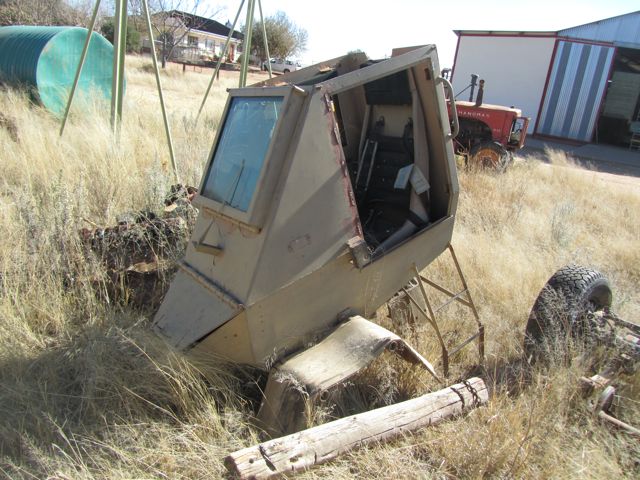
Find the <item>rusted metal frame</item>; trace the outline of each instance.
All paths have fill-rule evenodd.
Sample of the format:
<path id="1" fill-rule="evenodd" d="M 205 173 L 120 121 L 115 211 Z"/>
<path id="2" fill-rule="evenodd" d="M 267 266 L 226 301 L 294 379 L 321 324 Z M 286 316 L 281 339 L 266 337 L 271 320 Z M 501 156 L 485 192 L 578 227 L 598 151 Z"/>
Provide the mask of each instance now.
<path id="1" fill-rule="evenodd" d="M 640 325 L 630 322 L 626 320 L 622 319 L 610 311 L 605 311 L 605 318 L 612 321 L 614 323 L 628 329 L 632 331 L 636 334 L 640 334 Z"/>
<path id="2" fill-rule="evenodd" d="M 415 278 L 417 282 L 426 305 L 429 314 L 417 303 L 404 287 L 403 290 L 410 300 L 427 319 L 436 332 L 442 351 L 442 359 L 444 375 L 448 377 L 449 359 L 458 353 L 471 342 L 477 339 L 480 361 L 481 364 L 484 360 L 484 327 L 479 318 L 479 316 L 471 295 L 465 278 L 452 245 L 450 244 L 448 248 L 455 266 L 463 288 L 460 292 L 454 293 L 421 275 L 416 266 L 414 265 Z M 451 350 L 448 350 L 444 342 L 436 320 L 436 314 L 455 301 L 471 309 L 479 331 Z M 433 288 L 450 297 L 446 302 L 434 310 L 429 301 L 424 284 L 425 282 Z"/>
<path id="3" fill-rule="evenodd" d="M 450 358 L 456 355 L 465 347 L 470 343 L 475 340 L 480 336 L 481 332 L 479 331 L 473 335 L 460 344 L 449 351 L 449 356 Z"/>
<path id="4" fill-rule="evenodd" d="M 428 314 L 413 298 L 406 289 L 403 289 L 410 300 L 427 319 L 435 331 L 441 347 L 443 374 L 447 378 L 449 371 L 449 353 L 435 318 L 435 314 L 432 307 L 425 290 L 424 285 L 421 281 L 417 266 L 414 263 L 413 267 L 421 293 L 428 311 Z"/>
<path id="5" fill-rule="evenodd" d="M 467 299 L 469 303 L 478 327 L 479 336 L 478 338 L 479 342 L 478 347 L 480 360 L 480 364 L 484 362 L 485 352 L 485 345 L 484 326 L 481 321 L 476 307 L 471 295 L 465 278 L 459 263 L 452 244 L 449 244 L 448 249 L 453 260 L 464 290 L 467 294 Z"/>
<path id="6" fill-rule="evenodd" d="M 459 292 L 458 294 L 454 293 L 438 284 L 427 278 L 421 275 L 420 276 L 421 280 L 426 283 L 433 288 L 451 297 L 455 297 L 456 301 L 469 308 L 471 308 L 471 304 L 465 299 L 459 297 L 466 291 Z"/>
<path id="7" fill-rule="evenodd" d="M 469 288 L 460 266 L 456 255 L 452 245 L 449 243 L 448 249 L 451 255 L 453 260 L 464 290 L 467 294 L 467 299 L 469 303 L 475 319 L 479 326 L 482 325 L 480 321 L 479 315 L 477 309 L 469 292 Z"/>
<path id="8" fill-rule="evenodd" d="M 619 428 L 623 429 L 628 434 L 640 437 L 640 430 L 608 414 L 603 411 L 597 413 L 599 418 L 608 422 Z"/>
<path id="9" fill-rule="evenodd" d="M 613 386 L 607 386 L 600 395 L 600 396 L 594 408 L 593 413 L 599 418 L 625 431 L 625 433 L 635 436 L 640 436 L 640 430 L 610 415 L 610 409 L 612 405 L 616 391 Z"/>
<path id="10" fill-rule="evenodd" d="M 459 292 L 450 296 L 452 297 L 450 298 L 441 305 L 435 309 L 434 313 L 438 313 L 439 312 L 448 306 L 452 303 L 457 300 L 461 300 L 461 296 L 466 293 L 467 293 L 467 290 L 463 290 Z"/>
<path id="11" fill-rule="evenodd" d="M 450 355 L 445 343 L 441 335 L 436 319 L 435 313 L 432 307 L 431 303 L 428 298 L 425 287 L 420 278 L 418 268 L 414 263 L 413 267 L 417 277 L 417 281 L 421 292 L 425 301 L 426 306 L 432 319 L 432 325 L 436 331 L 438 337 L 440 341 L 442 349 L 442 354 L 443 372 L 445 377 L 448 377 L 449 371 L 449 361 Z"/>
<path id="12" fill-rule="evenodd" d="M 428 314 L 423 308 L 411 295 L 408 290 L 404 287 L 403 286 L 402 290 L 407 296 L 412 304 L 416 307 L 425 318 L 431 326 L 432 325 L 437 331 L 438 334 L 439 332 L 437 329 L 437 325 L 434 325 L 434 321 L 430 318 Z"/>

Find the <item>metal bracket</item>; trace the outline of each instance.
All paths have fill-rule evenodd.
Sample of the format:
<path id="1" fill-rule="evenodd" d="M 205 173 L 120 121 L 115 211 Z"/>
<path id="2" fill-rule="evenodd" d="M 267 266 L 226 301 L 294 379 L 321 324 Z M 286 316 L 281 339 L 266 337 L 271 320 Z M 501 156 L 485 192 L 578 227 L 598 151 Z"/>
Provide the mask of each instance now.
<path id="1" fill-rule="evenodd" d="M 351 238 L 348 242 L 348 247 L 351 253 L 356 266 L 360 269 L 367 265 L 371 262 L 371 253 L 364 239 L 360 236 Z"/>

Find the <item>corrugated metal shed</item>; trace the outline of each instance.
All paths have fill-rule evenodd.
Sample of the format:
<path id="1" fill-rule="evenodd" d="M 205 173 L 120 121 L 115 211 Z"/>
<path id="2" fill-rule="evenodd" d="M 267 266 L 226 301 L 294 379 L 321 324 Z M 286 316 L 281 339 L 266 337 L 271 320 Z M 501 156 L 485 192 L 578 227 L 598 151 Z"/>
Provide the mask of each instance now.
<path id="1" fill-rule="evenodd" d="M 595 124 L 615 51 L 614 47 L 559 40 L 543 105 L 535 133 L 589 142 L 592 137 Z"/>
<path id="2" fill-rule="evenodd" d="M 610 42 L 619 46 L 623 46 L 633 48 L 640 48 L 640 11 L 635 12 L 594 22 L 587 24 L 574 27 L 559 31 L 557 36 L 581 39 L 585 39 L 602 42 Z"/>

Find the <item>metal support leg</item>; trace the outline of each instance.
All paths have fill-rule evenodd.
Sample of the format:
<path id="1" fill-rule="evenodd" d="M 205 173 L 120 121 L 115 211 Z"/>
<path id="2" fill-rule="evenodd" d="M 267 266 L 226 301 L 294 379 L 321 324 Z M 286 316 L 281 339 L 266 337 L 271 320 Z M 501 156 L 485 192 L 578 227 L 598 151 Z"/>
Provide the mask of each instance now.
<path id="1" fill-rule="evenodd" d="M 462 284 L 462 290 L 457 293 L 451 291 L 428 279 L 421 275 L 416 266 L 413 266 L 416 281 L 422 295 L 426 309 L 413 297 L 407 288 L 402 289 L 409 300 L 418 311 L 424 317 L 434 330 L 442 353 L 442 364 L 444 376 L 448 376 L 449 372 L 450 359 L 458 353 L 465 347 L 472 342 L 478 340 L 479 359 L 482 364 L 484 361 L 484 327 L 481 322 L 479 316 L 457 258 L 452 246 L 450 244 L 448 248 L 450 253 L 458 275 Z M 437 313 L 449 305 L 454 302 L 458 302 L 471 310 L 478 329 L 476 333 L 451 349 L 447 348 L 446 344 L 440 331 L 436 318 Z M 437 308 L 433 308 L 426 291 L 425 284 L 448 296 L 448 300 Z"/>
<path id="2" fill-rule="evenodd" d="M 246 26 L 246 30 L 243 47 L 243 52 L 240 76 L 239 87 L 242 88 L 246 86 L 246 84 L 248 73 L 249 57 L 251 46 L 255 5 L 255 0 L 249 0 L 247 7 Z"/>
<path id="3" fill-rule="evenodd" d="M 167 114 L 164 100 L 162 87 L 157 59 L 149 9 L 148 8 L 148 0 L 142 0 L 143 7 L 150 40 L 152 46 L 151 51 L 154 69 L 161 108 L 163 120 L 170 156 L 171 163 L 176 182 L 179 183 L 179 179 L 176 162 L 174 154 L 174 150 L 172 138 L 169 126 Z"/>
<path id="4" fill-rule="evenodd" d="M 237 13 L 232 26 L 228 35 L 227 39 L 220 57 L 217 63 L 213 74 L 207 88 L 203 99 L 197 114 L 196 119 L 196 123 L 203 109 L 211 89 L 212 85 L 214 81 L 218 77 L 223 58 L 226 58 L 231 39 L 241 12 L 244 5 L 245 0 L 241 0 Z"/>
<path id="5" fill-rule="evenodd" d="M 262 9 L 261 0 L 258 0 L 259 11 L 263 37 L 263 41 L 265 48 L 265 52 L 267 60 L 267 68 L 270 80 L 272 77 L 272 72 L 270 59 L 270 55 L 267 36 L 263 13 Z"/>
<path id="6" fill-rule="evenodd" d="M 84 44 L 79 63 L 74 79 L 74 81 L 69 96 L 63 118 L 59 135 L 62 136 L 64 131 L 72 103 L 86 58 L 95 25 L 98 12 L 101 0 L 97 0 L 93 11 L 91 20 L 88 28 L 87 37 Z"/>
<path id="7" fill-rule="evenodd" d="M 124 84 L 127 20 L 127 0 L 115 0 L 114 35 L 114 52 L 113 75 L 111 106 L 111 125 L 115 135 L 118 136 L 121 122 L 123 106 Z"/>
<path id="8" fill-rule="evenodd" d="M 484 363 L 485 351 L 484 326 L 481 322 L 477 309 L 471 295 L 465 278 L 452 245 L 450 244 L 448 248 L 454 262 L 457 271 L 465 292 L 476 322 L 478 326 L 479 336 L 479 351 L 480 363 Z"/>

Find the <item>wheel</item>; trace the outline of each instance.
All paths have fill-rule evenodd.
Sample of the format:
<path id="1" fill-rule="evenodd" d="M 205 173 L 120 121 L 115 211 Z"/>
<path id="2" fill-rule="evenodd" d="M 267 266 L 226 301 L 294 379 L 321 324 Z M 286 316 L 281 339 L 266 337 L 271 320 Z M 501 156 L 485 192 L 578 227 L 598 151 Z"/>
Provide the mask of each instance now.
<path id="1" fill-rule="evenodd" d="M 469 165 L 481 168 L 485 168 L 494 170 L 501 172 L 506 168 L 510 161 L 511 156 L 507 150 L 500 144 L 496 142 L 484 142 L 473 147 L 470 152 L 468 158 Z"/>
<path id="2" fill-rule="evenodd" d="M 289 69 L 285 69 L 284 68 L 283 73 L 285 73 L 285 74 L 290 72 L 290 70 Z"/>
<path id="3" fill-rule="evenodd" d="M 570 338 L 583 340 L 588 339 L 589 329 L 588 314 L 610 307 L 612 300 L 612 292 L 608 281 L 602 273 L 582 266 L 570 265 L 562 268 L 555 273 L 544 286 L 536 300 L 530 314 L 525 331 L 524 350 L 527 357 L 537 360 L 546 355 L 550 355 L 566 348 L 567 343 Z"/>

